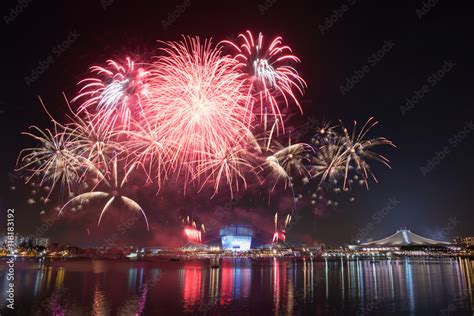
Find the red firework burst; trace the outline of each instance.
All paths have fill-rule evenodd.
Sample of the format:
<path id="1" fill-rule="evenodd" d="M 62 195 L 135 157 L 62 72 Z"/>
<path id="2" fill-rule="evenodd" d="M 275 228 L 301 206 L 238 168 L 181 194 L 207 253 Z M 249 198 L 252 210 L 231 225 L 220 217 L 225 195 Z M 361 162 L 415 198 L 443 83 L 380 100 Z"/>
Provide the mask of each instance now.
<path id="1" fill-rule="evenodd" d="M 279 107 L 282 99 L 288 108 L 290 102 L 294 102 L 301 112 L 301 107 L 296 94 L 303 95 L 303 90 L 307 85 L 292 64 L 301 62 L 292 52 L 291 47 L 282 44 L 282 37 L 277 37 L 267 43 L 264 41 L 263 34 L 259 33 L 258 37 L 254 37 L 250 31 L 246 31 L 245 33 L 238 36 L 240 44 L 237 44 L 230 41 L 223 41 L 222 44 L 227 44 L 234 48 L 236 52 L 234 58 L 239 62 L 239 70 L 245 75 L 248 94 L 252 99 L 251 107 L 252 111 L 255 105 L 260 108 L 260 117 L 272 116 L 284 129 L 282 113 Z"/>
<path id="2" fill-rule="evenodd" d="M 236 60 L 222 55 L 220 49 L 213 46 L 210 40 L 201 41 L 198 37 L 185 37 L 182 42 L 163 42 L 164 46 L 161 50 L 163 54 L 157 58 L 152 68 L 150 85 L 153 101 L 146 111 L 147 120 L 156 128 L 156 133 L 160 138 L 173 146 L 173 153 L 170 158 L 171 167 L 179 173 L 184 169 L 189 179 L 194 178 L 193 174 L 200 173 L 195 171 L 205 169 L 209 166 L 201 165 L 216 153 L 231 152 L 233 147 L 240 146 L 239 142 L 246 142 L 245 136 L 250 135 L 249 127 L 253 119 L 253 115 L 248 110 L 248 99 L 243 88 L 243 82 L 240 74 L 236 71 L 238 64 Z"/>
<path id="3" fill-rule="evenodd" d="M 80 99 L 85 100 L 79 107 L 78 113 L 84 112 L 94 113 L 94 117 L 103 120 L 107 120 L 111 125 L 122 124 L 129 128 L 131 119 L 138 116 L 143 113 L 143 103 L 149 99 L 149 94 L 148 85 L 146 82 L 149 73 L 142 67 L 138 67 L 134 61 L 127 57 L 124 64 L 111 60 L 107 60 L 107 66 L 93 66 L 90 68 L 94 77 L 85 79 L 79 82 L 82 87 L 77 95 L 72 101 L 74 102 Z"/>

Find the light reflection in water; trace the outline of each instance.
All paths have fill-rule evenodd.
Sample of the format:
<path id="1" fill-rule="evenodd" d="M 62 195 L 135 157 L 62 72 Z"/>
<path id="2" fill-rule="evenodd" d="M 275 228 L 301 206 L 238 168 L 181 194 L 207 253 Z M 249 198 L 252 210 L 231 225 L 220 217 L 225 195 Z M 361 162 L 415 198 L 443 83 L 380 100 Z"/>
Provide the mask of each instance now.
<path id="1" fill-rule="evenodd" d="M 294 294 L 295 290 L 294 289 L 295 285 L 294 282 L 294 278 L 292 277 L 294 269 L 294 265 L 290 263 L 290 267 L 288 268 L 288 272 L 287 272 L 289 276 L 288 279 L 288 283 L 286 299 L 287 304 L 286 302 L 287 307 L 286 311 L 286 315 L 293 315 L 294 309 Z"/>
<path id="2" fill-rule="evenodd" d="M 274 257 L 273 264 L 273 284 L 272 289 L 273 287 L 273 293 L 274 311 L 275 315 L 279 315 L 280 299 L 280 294 L 281 296 L 280 289 L 280 266 L 278 260 Z"/>
<path id="3" fill-rule="evenodd" d="M 302 293 L 303 303 L 309 302 L 313 302 L 314 295 L 313 294 L 313 290 L 316 284 L 314 278 L 314 265 L 312 260 L 303 260 L 303 289 L 298 293 Z"/>
<path id="4" fill-rule="evenodd" d="M 48 291 L 50 286 L 52 276 L 53 270 L 52 272 L 52 267 L 50 267 L 52 266 L 48 267 L 47 277 L 46 284 L 46 291 Z"/>
<path id="5" fill-rule="evenodd" d="M 67 313 L 65 313 L 65 308 L 61 303 L 61 294 L 57 292 L 54 292 L 52 296 L 50 298 L 48 303 L 48 307 L 50 314 L 57 316 L 63 316 Z"/>
<path id="6" fill-rule="evenodd" d="M 468 296 L 470 304 L 470 307 L 471 305 L 474 313 L 474 311 L 473 293 L 472 286 L 473 281 L 472 278 L 472 273 L 474 262 L 470 262 L 468 259 L 463 259 L 462 262 L 466 276 L 467 288 Z"/>
<path id="7" fill-rule="evenodd" d="M 340 263 L 341 268 L 340 275 L 341 291 L 342 299 L 343 304 L 345 300 L 345 284 L 344 280 L 345 276 L 344 271 L 344 262 L 343 258 L 341 258 Z"/>
<path id="8" fill-rule="evenodd" d="M 41 289 L 42 288 L 45 276 L 45 271 L 46 269 L 43 264 L 40 263 L 38 270 L 36 274 L 36 277 L 34 291 L 34 295 L 36 296 Z"/>
<path id="9" fill-rule="evenodd" d="M 101 288 L 100 280 L 96 280 L 96 282 L 94 290 L 92 308 L 92 314 L 95 315 L 108 315 L 109 313 L 109 309 L 105 293 L 104 292 Z"/>
<path id="10" fill-rule="evenodd" d="M 17 303 L 45 310 L 45 307 L 33 305 L 48 301 L 46 314 L 67 315 L 80 306 L 85 314 L 106 315 L 111 313 L 120 315 L 147 314 L 156 315 L 169 308 L 186 313 L 195 313 L 200 306 L 204 305 L 209 314 L 233 314 L 237 311 L 247 314 L 250 309 L 258 311 L 263 315 L 276 314 L 294 315 L 322 313 L 339 314 L 355 314 L 370 307 L 381 313 L 437 314 L 451 303 L 455 294 L 464 293 L 462 311 L 472 313 L 473 299 L 473 262 L 467 259 L 439 260 L 426 259 L 412 260 L 408 259 L 380 261 L 360 260 L 327 260 L 321 261 L 273 258 L 253 260 L 247 259 L 222 259 L 214 266 L 205 261 L 186 261 L 169 264 L 161 277 L 159 261 L 146 264 L 124 262 L 107 271 L 107 264 L 99 262 L 91 263 L 56 262 L 24 267 L 17 266 Z M 0 264 L 1 290 L 5 290 L 8 286 L 4 269 Z M 151 288 L 145 285 L 160 273 L 160 279 Z"/>
<path id="11" fill-rule="evenodd" d="M 128 271 L 128 291 L 133 293 L 136 287 L 137 277 L 137 268 L 130 268 Z"/>
<path id="12" fill-rule="evenodd" d="M 326 300 L 328 300 L 329 296 L 329 288 L 328 271 L 329 273 L 328 265 L 328 261 L 329 260 L 325 259 L 325 281 L 326 289 L 325 287 L 326 291 Z"/>
<path id="13" fill-rule="evenodd" d="M 63 286 L 64 279 L 65 273 L 65 269 L 64 267 L 60 267 L 57 272 L 56 278 L 55 285 L 56 290 L 62 288 Z"/>
<path id="14" fill-rule="evenodd" d="M 240 270 L 240 277 L 241 289 L 240 293 L 237 293 L 236 296 L 238 299 L 243 298 L 245 299 L 249 297 L 251 292 L 251 287 L 252 269 L 249 267 L 241 267 L 237 270 Z"/>
<path id="15" fill-rule="evenodd" d="M 406 259 L 405 262 L 406 267 L 405 272 L 405 279 L 408 295 L 408 299 L 409 311 L 414 313 L 415 309 L 415 298 L 413 286 L 414 285 L 412 269 L 412 264 L 410 260 Z"/>
<path id="16" fill-rule="evenodd" d="M 128 271 L 128 282 L 127 284 L 129 293 L 135 293 L 140 289 L 143 287 L 144 270 L 143 267 L 139 268 L 133 267 L 135 268 L 129 268 Z"/>
<path id="17" fill-rule="evenodd" d="M 214 306 L 217 302 L 219 295 L 219 287 L 220 283 L 219 281 L 220 277 L 220 273 L 219 269 L 215 268 L 212 268 L 209 275 L 209 304 Z"/>
<path id="18" fill-rule="evenodd" d="M 359 299 L 360 297 L 361 302 L 364 302 L 364 283 L 363 272 L 362 261 L 358 259 L 357 260 L 357 266 L 356 264 L 357 269 L 356 271 L 357 275 L 358 293 L 357 292 Z"/>
<path id="19" fill-rule="evenodd" d="M 221 270 L 221 276 L 222 284 L 220 292 L 220 304 L 222 305 L 226 305 L 230 304 L 232 300 L 233 286 L 233 275 L 234 269 L 232 263 L 228 260 L 224 260 L 222 261 Z"/>
<path id="20" fill-rule="evenodd" d="M 373 291 L 374 300 L 376 300 L 377 301 L 379 299 L 378 296 L 377 277 L 377 270 L 375 264 L 376 264 L 374 260 L 371 264 L 372 274 L 373 279 L 372 280 L 374 286 Z"/>
<path id="21" fill-rule="evenodd" d="M 185 264 L 183 269 L 180 271 L 182 278 L 182 291 L 184 307 L 185 311 L 190 312 L 194 309 L 195 305 L 200 302 L 200 297 L 202 289 L 201 287 L 202 277 L 201 265 L 192 263 L 188 264 Z"/>
<path id="22" fill-rule="evenodd" d="M 148 294 L 148 287 L 144 287 L 140 290 L 139 295 L 134 295 L 132 296 L 123 303 L 118 309 L 119 310 L 118 315 L 143 315 Z"/>
<path id="23" fill-rule="evenodd" d="M 388 266 L 388 270 L 389 286 L 390 296 L 392 301 L 395 301 L 395 288 L 394 284 L 393 267 L 393 263 L 390 259 L 387 264 Z"/>

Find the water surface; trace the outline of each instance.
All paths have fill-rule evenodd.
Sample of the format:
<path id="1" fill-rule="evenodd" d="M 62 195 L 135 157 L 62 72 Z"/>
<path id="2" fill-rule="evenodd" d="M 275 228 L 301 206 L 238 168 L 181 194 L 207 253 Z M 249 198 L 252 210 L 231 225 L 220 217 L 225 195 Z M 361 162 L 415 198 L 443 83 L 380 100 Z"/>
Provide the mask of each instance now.
<path id="1" fill-rule="evenodd" d="M 315 315 L 334 314 L 387 315 L 474 315 L 473 292 L 473 278 L 474 262 L 465 259 L 417 260 L 412 259 L 384 261 L 356 260 L 317 261 L 298 259 L 229 259 L 221 259 L 219 268 L 213 268 L 209 260 L 171 262 L 165 259 L 141 261 L 115 260 L 17 260 L 15 276 L 15 303 L 17 315 L 179 315 L 187 314 L 230 315 Z M 0 312 L 6 315 L 5 300 L 7 285 L 5 259 L 0 266 Z"/>

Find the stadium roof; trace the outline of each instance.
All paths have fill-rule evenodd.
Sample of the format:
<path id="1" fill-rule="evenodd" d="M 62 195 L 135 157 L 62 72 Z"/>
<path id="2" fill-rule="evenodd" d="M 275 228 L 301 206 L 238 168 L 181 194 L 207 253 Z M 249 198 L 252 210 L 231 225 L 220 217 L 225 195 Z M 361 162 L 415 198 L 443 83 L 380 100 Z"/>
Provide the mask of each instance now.
<path id="1" fill-rule="evenodd" d="M 416 234 L 407 229 L 400 229 L 394 234 L 383 239 L 378 240 L 361 244 L 361 246 L 399 246 L 416 245 L 425 246 L 446 245 L 450 245 L 450 243 L 435 240 L 423 237 Z"/>

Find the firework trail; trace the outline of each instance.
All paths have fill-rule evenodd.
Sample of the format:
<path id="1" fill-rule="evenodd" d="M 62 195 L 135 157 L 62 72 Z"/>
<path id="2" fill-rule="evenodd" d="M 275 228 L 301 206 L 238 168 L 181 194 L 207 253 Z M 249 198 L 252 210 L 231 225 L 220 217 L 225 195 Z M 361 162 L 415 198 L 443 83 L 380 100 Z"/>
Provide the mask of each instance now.
<path id="1" fill-rule="evenodd" d="M 266 157 L 265 161 L 261 167 L 262 170 L 269 169 L 271 174 L 276 180 L 273 188 L 275 188 L 279 180 L 283 181 L 285 185 L 285 189 L 288 185 L 291 189 L 293 186 L 293 176 L 297 175 L 304 176 L 309 176 L 310 174 L 307 168 L 308 154 L 312 151 L 312 147 L 310 145 L 302 143 L 292 144 L 290 137 L 286 146 L 276 141 L 273 142 L 272 154 Z"/>
<path id="2" fill-rule="evenodd" d="M 198 229 L 195 221 L 191 221 L 189 217 L 189 216 L 185 219 L 187 220 L 182 220 L 185 225 L 183 229 L 183 233 L 189 243 L 201 243 L 202 241 L 202 233 L 205 233 L 205 228 L 204 224 L 201 225 L 201 229 Z"/>
<path id="3" fill-rule="evenodd" d="M 346 151 L 347 153 L 344 182 L 344 189 L 346 186 L 350 163 L 353 163 L 357 173 L 361 175 L 367 189 L 368 189 L 368 180 L 370 174 L 375 182 L 379 182 L 375 176 L 371 171 L 367 160 L 374 160 L 380 162 L 390 169 L 389 161 L 387 158 L 373 151 L 372 148 L 382 145 L 389 145 L 393 147 L 397 147 L 390 141 L 383 137 L 372 138 L 366 139 L 367 134 L 372 128 L 378 124 L 378 121 L 376 121 L 371 116 L 363 126 L 361 130 L 357 133 L 357 122 L 354 122 L 354 127 L 351 137 L 347 129 L 343 129 L 344 133 L 343 138 L 345 142 Z"/>
<path id="4" fill-rule="evenodd" d="M 221 49 L 213 47 L 210 40 L 201 41 L 198 37 L 184 37 L 182 42 L 163 42 L 162 55 L 158 57 L 152 68 L 150 85 L 153 96 L 153 104 L 148 108 L 146 113 L 148 118 L 157 123 L 157 132 L 161 138 L 173 143 L 175 147 L 170 162 L 172 166 L 179 174 L 184 166 L 195 168 L 197 163 L 205 161 L 214 155 L 225 152 L 230 152 L 233 147 L 241 145 L 236 140 L 243 141 L 253 117 L 247 110 L 246 106 L 248 99 L 241 88 L 243 84 L 236 70 L 237 62 L 229 57 L 221 57 Z M 187 179 L 193 179 L 192 172 L 186 167 Z"/>
<path id="5" fill-rule="evenodd" d="M 310 170 L 313 178 L 320 178 L 319 186 L 324 182 L 328 182 L 335 185 L 341 176 L 344 174 L 346 166 L 346 156 L 347 156 L 345 148 L 341 145 L 339 141 L 335 143 L 329 143 L 325 144 L 318 148 L 317 152 L 314 156 L 311 162 Z"/>
<path id="6" fill-rule="evenodd" d="M 246 188 L 245 169 L 253 170 L 246 158 L 246 148 L 253 135 L 250 129 L 254 116 L 248 110 L 249 98 L 245 95 L 241 76 L 236 70 L 238 64 L 234 59 L 221 56 L 221 49 L 213 47 L 211 41 L 201 42 L 200 38 L 184 37 L 183 42 L 164 42 L 163 54 L 156 61 L 151 72 L 151 91 L 154 91 L 152 106 L 147 109 L 147 117 L 152 118 L 153 122 L 157 122 L 155 132 L 160 138 L 173 144 L 173 154 L 168 160 L 169 168 L 177 171 L 179 175 L 183 170 L 188 181 L 201 183 L 201 189 L 210 181 L 214 182 L 214 195 L 218 193 L 220 184 L 226 182 L 229 186 L 231 194 L 233 196 L 233 185 L 238 192 L 240 183 Z"/>
<path id="7" fill-rule="evenodd" d="M 189 242 L 198 243 L 202 242 L 201 241 L 201 231 L 195 228 L 191 228 L 187 227 L 188 228 L 184 228 L 184 233 L 186 237 Z"/>
<path id="8" fill-rule="evenodd" d="M 93 123 L 88 114 L 84 119 L 76 115 L 74 117 L 70 118 L 71 122 L 66 124 L 64 133 L 70 136 L 72 140 L 70 143 L 70 147 L 72 151 L 87 161 L 88 170 L 92 165 L 96 168 L 103 168 L 107 171 L 110 160 L 127 149 L 118 141 L 119 133 L 111 128 L 110 124 L 106 121 L 100 121 L 96 123 Z"/>
<path id="9" fill-rule="evenodd" d="M 368 138 L 368 133 L 378 123 L 371 117 L 358 132 L 356 122 L 351 133 L 341 125 L 324 123 L 319 127 L 310 144 L 293 142 L 290 133 L 285 143 L 276 140 L 286 131 L 284 109 L 293 105 L 302 111 L 298 98 L 303 95 L 306 84 L 293 65 L 301 62 L 283 42 L 280 36 L 266 42 L 261 32 L 256 37 L 248 31 L 239 35 L 237 44 L 226 40 L 214 46 L 211 40 L 185 36 L 179 41 L 160 42 L 161 48 L 151 64 L 139 65 L 128 57 L 121 61 L 107 60 L 106 65 L 90 67 L 92 76 L 79 82 L 80 89 L 72 101 L 79 103 L 72 112 L 65 124 L 60 124 L 49 115 L 54 126 L 53 130 L 31 127 L 35 131 L 23 133 L 38 142 L 37 146 L 22 150 L 17 161 L 17 170 L 25 174 L 26 183 L 35 183 L 49 191 L 45 199 L 31 198 L 31 204 L 47 200 L 52 191 L 59 187 L 62 193 L 67 190 L 69 200 L 58 212 L 70 206 L 78 211 L 87 200 L 102 200 L 106 201 L 98 217 L 98 227 L 104 215 L 116 202 L 129 209 L 142 214 L 148 227 L 148 219 L 142 207 L 134 200 L 122 194 L 129 179 L 133 176 L 147 183 L 156 183 L 157 193 L 172 178 L 183 184 L 185 194 L 189 185 L 199 192 L 212 187 L 212 198 L 225 188 L 233 199 L 234 192 L 247 189 L 252 176 L 262 185 L 268 178 L 274 182 L 269 194 L 283 181 L 285 189 L 290 188 L 296 204 L 294 184 L 297 176 L 306 185 L 311 181 L 318 182 L 314 196 L 327 189 L 347 191 L 354 182 L 367 186 L 370 177 L 377 181 L 368 162 L 375 160 L 390 168 L 388 159 L 373 150 L 380 145 L 395 145 L 384 137 Z M 189 240 L 200 241 L 205 228 L 197 229 L 195 223 L 188 223 L 184 231 Z M 276 213 L 275 222 L 276 241 L 285 239 L 285 229 L 291 219 L 289 214 L 280 230 L 277 226 L 278 218 Z M 222 51 L 227 47 L 234 52 L 228 56 Z"/>
<path id="10" fill-rule="evenodd" d="M 365 186 L 368 190 L 368 181 L 370 176 L 377 182 L 375 177 L 370 168 L 369 161 L 374 160 L 380 162 L 390 168 L 388 159 L 381 155 L 373 151 L 374 147 L 385 145 L 396 147 L 392 142 L 383 137 L 371 138 L 366 137 L 369 132 L 378 122 L 371 117 L 367 121 L 359 132 L 357 132 L 357 124 L 355 121 L 352 133 L 341 124 L 337 126 L 327 123 L 323 123 L 321 127 L 317 129 L 317 133 L 313 136 L 312 141 L 314 149 L 314 154 L 311 158 L 309 169 L 313 179 L 319 179 L 316 191 L 312 195 L 312 205 L 316 204 L 315 200 L 317 196 L 321 199 L 324 192 L 332 191 L 336 193 L 349 191 L 353 183 L 358 183 Z M 328 200 L 327 203 L 337 205 L 334 201 Z M 354 201 L 353 196 L 350 201 Z"/>
<path id="11" fill-rule="evenodd" d="M 174 142 L 164 139 L 157 128 L 147 124 L 141 125 L 135 123 L 133 131 L 128 132 L 127 139 L 123 142 L 126 149 L 127 159 L 131 164 L 135 164 L 141 166 L 147 177 L 147 182 L 155 182 L 159 191 L 162 185 L 163 181 L 167 179 L 170 166 L 169 161 L 170 161 L 174 151 Z"/>
<path id="12" fill-rule="evenodd" d="M 284 222 L 281 226 L 279 230 L 278 227 L 278 212 L 276 212 L 274 218 L 274 232 L 272 240 L 272 243 L 276 243 L 280 241 L 285 242 L 286 238 L 286 230 L 292 218 L 290 214 L 287 215 Z"/>
<path id="13" fill-rule="evenodd" d="M 78 82 L 82 87 L 77 95 L 72 101 L 84 100 L 78 109 L 78 113 L 85 112 L 94 113 L 97 119 L 108 121 L 110 125 L 122 124 L 129 128 L 132 117 L 138 117 L 143 114 L 143 107 L 149 98 L 149 93 L 147 79 L 149 73 L 143 68 L 138 66 L 134 61 L 127 57 L 125 64 L 112 60 L 108 60 L 106 67 L 96 66 L 90 68 L 94 77 L 88 78 Z"/>
<path id="14" fill-rule="evenodd" d="M 23 132 L 22 134 L 29 136 L 38 142 L 38 146 L 24 149 L 20 152 L 17 162 L 17 167 L 16 171 L 28 173 L 26 177 L 26 184 L 34 178 L 39 179 L 38 186 L 49 186 L 49 192 L 47 198 L 58 185 L 62 193 L 66 188 L 68 192 L 72 192 L 73 186 L 80 177 L 80 171 L 85 163 L 80 158 L 72 145 L 75 141 L 75 137 L 66 131 L 63 125 L 53 122 L 54 126 L 53 130 L 48 129 L 42 130 L 35 126 L 30 127 L 37 133 L 29 132 Z"/>
<path id="15" fill-rule="evenodd" d="M 250 158 L 253 154 L 248 145 L 253 142 L 257 123 L 252 109 L 256 99 L 254 94 L 250 94 L 248 78 L 242 70 L 242 58 L 222 55 L 222 45 L 214 46 L 210 40 L 201 41 L 198 37 L 184 37 L 180 42 L 160 42 L 163 46 L 148 72 L 138 67 L 128 57 L 125 66 L 110 59 L 105 67 L 95 66 L 91 68 L 95 76 L 81 81 L 82 88 L 73 101 L 83 100 L 77 114 L 85 113 L 86 119 L 72 128 L 81 141 L 76 143 L 92 163 L 107 166 L 104 162 L 109 155 L 124 153 L 129 164 L 142 166 L 148 182 L 156 182 L 158 191 L 171 172 L 177 177 L 184 173 L 185 192 L 188 184 L 197 183 L 201 191 L 208 183 L 213 183 L 214 195 L 224 183 L 228 185 L 232 197 L 234 189 L 247 188 L 246 175 L 255 173 Z M 271 98 L 271 110 L 280 113 L 277 102 L 282 95 L 288 107 L 288 92 L 297 103 L 295 94 L 289 89 L 304 83 L 298 75 L 282 64 L 299 59 L 289 54 L 290 48 L 281 44 L 281 38 L 276 38 L 264 52 L 260 53 L 260 47 L 264 41 L 260 35 L 259 43 L 247 49 L 257 51 L 259 82 L 266 87 L 265 94 L 267 99 Z M 275 65 L 274 75 L 262 68 L 265 60 Z M 117 136 L 113 130 L 118 123 L 126 125 Z M 269 145 L 278 125 L 278 119 L 270 130 Z M 289 166 L 287 159 L 277 161 Z M 268 118 L 264 117 L 265 130 Z M 289 78 L 296 80 L 290 84 Z M 262 87 L 258 83 L 253 87 Z"/>
<path id="16" fill-rule="evenodd" d="M 328 121 L 322 121 L 316 129 L 316 134 L 312 137 L 311 142 L 316 146 L 323 146 L 328 144 L 332 144 L 336 143 L 339 139 L 339 135 L 337 131 L 338 125 L 334 125 L 332 122 Z"/>
<path id="17" fill-rule="evenodd" d="M 228 186 L 232 199 L 233 197 L 234 188 L 238 192 L 241 185 L 245 190 L 247 187 L 246 175 L 250 173 L 257 177 L 258 176 L 251 161 L 251 156 L 247 148 L 239 147 L 241 143 L 238 141 L 236 146 L 229 148 L 215 148 L 216 152 L 202 153 L 205 159 L 197 162 L 197 171 L 193 179 L 200 179 L 200 177 L 204 176 L 200 190 L 210 183 L 214 183 L 214 195 L 218 194 L 220 184 L 225 181 Z"/>
<path id="18" fill-rule="evenodd" d="M 290 102 L 294 102 L 301 112 L 302 110 L 296 94 L 303 95 L 303 90 L 307 84 L 292 65 L 301 61 L 292 53 L 290 46 L 283 45 L 281 37 L 277 37 L 267 43 L 264 40 L 262 32 L 256 38 L 249 30 L 244 33 L 239 35 L 239 45 L 230 41 L 223 41 L 220 43 L 231 46 L 236 52 L 234 57 L 239 63 L 239 69 L 245 77 L 245 83 L 247 87 L 247 94 L 252 97 L 251 110 L 253 112 L 255 106 L 260 107 L 260 116 L 266 120 L 268 114 L 283 127 L 283 118 L 280 107 L 281 100 L 288 106 Z"/>
<path id="19" fill-rule="evenodd" d="M 97 175 L 100 180 L 94 187 L 92 191 L 90 192 L 83 193 L 71 199 L 63 206 L 59 212 L 60 216 L 65 208 L 71 205 L 88 203 L 92 200 L 98 199 L 102 199 L 106 200 L 98 219 L 97 225 L 100 226 L 102 218 L 105 213 L 115 201 L 120 202 L 130 210 L 141 213 L 145 220 L 148 231 L 149 227 L 148 219 L 142 207 L 135 201 L 128 197 L 123 195 L 122 192 L 129 176 L 136 166 L 133 165 L 126 169 L 123 178 L 119 180 L 119 174 L 117 158 L 113 158 L 113 162 L 112 171 L 104 175 L 101 171 L 95 168 L 93 170 Z M 107 192 L 94 190 L 103 182 L 108 189 Z"/>

